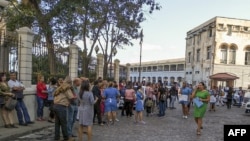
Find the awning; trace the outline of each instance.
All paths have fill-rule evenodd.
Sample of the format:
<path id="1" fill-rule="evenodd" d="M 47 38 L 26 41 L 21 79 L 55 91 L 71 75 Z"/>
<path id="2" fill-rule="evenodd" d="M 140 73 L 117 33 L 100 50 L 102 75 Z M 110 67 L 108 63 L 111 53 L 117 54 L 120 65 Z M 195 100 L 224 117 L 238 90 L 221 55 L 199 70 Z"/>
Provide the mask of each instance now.
<path id="1" fill-rule="evenodd" d="M 236 76 L 237 75 L 226 73 L 216 73 L 218 74 L 214 74 L 208 77 L 211 79 L 220 81 L 235 80 L 240 78 Z"/>

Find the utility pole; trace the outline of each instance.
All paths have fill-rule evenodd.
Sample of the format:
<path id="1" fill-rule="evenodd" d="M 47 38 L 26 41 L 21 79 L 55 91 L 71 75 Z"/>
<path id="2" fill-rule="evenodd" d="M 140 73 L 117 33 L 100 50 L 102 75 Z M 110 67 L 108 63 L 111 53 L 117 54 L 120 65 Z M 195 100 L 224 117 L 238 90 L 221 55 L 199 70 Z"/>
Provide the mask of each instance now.
<path id="1" fill-rule="evenodd" d="M 141 82 L 141 62 L 142 54 L 142 50 L 143 36 L 143 30 L 142 28 L 140 35 L 140 44 L 139 42 L 140 46 L 140 57 L 139 70 L 139 82 Z"/>

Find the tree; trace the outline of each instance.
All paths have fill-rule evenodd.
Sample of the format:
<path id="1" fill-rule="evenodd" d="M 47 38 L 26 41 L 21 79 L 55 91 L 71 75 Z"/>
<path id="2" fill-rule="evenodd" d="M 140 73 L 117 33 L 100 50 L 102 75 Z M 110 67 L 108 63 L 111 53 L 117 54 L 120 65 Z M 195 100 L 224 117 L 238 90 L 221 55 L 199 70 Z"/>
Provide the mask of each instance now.
<path id="1" fill-rule="evenodd" d="M 83 39 L 84 47 L 83 56 L 87 58 L 85 60 L 86 64 L 83 65 L 83 71 L 86 76 L 88 71 L 89 58 L 91 58 L 93 51 L 97 44 L 101 49 L 101 51 L 104 56 L 104 77 L 107 77 L 108 64 L 110 63 L 111 59 L 112 51 L 117 48 L 123 48 L 123 45 L 128 46 L 133 45 L 131 41 L 140 37 L 140 24 L 147 19 L 145 17 L 145 12 L 144 8 L 149 7 L 149 11 L 150 15 L 154 10 L 160 10 L 160 5 L 154 0 L 137 0 L 133 1 L 121 0 L 111 0 L 107 1 L 89 1 L 88 5 L 84 9 L 77 11 L 81 20 L 82 18 L 82 31 L 81 35 Z M 88 49 L 87 45 L 87 39 L 91 39 L 92 43 Z"/>
<path id="2" fill-rule="evenodd" d="M 18 3 L 16 0 L 11 0 L 14 10 L 10 11 L 6 18 L 9 26 L 13 29 L 24 25 L 30 27 L 40 35 L 44 37 L 48 51 L 50 74 L 56 74 L 55 64 L 55 50 L 54 45 L 59 43 L 70 44 L 77 40 L 82 39 L 83 41 L 83 49 L 82 57 L 84 60 L 82 66 L 83 75 L 88 77 L 88 68 L 94 48 L 98 44 L 101 48 L 102 53 L 104 54 L 105 70 L 107 70 L 107 66 L 110 62 L 113 48 L 123 48 L 124 45 L 129 46 L 133 45 L 131 41 L 139 37 L 140 24 L 146 20 L 145 13 L 149 11 L 150 15 L 154 10 L 160 10 L 160 5 L 154 0 L 136 0 L 132 1 L 124 0 L 76 0 L 72 1 L 66 0 L 22 0 L 22 3 Z M 87 45 L 87 39 L 92 41 L 90 46 Z M 144 8 L 149 8 L 149 10 L 145 12 Z M 108 72 L 104 72 L 105 75 Z"/>

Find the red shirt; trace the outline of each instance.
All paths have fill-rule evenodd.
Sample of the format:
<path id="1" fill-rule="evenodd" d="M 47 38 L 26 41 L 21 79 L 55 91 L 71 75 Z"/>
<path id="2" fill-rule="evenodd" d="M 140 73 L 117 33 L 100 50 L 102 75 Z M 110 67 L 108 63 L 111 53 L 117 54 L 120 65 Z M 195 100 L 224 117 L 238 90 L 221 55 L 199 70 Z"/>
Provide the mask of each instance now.
<path id="1" fill-rule="evenodd" d="M 36 89 L 37 87 L 37 96 L 43 99 L 46 99 L 47 97 L 47 93 L 42 93 L 43 89 L 45 91 L 47 91 L 47 88 L 45 83 L 43 82 L 38 82 L 37 85 Z"/>

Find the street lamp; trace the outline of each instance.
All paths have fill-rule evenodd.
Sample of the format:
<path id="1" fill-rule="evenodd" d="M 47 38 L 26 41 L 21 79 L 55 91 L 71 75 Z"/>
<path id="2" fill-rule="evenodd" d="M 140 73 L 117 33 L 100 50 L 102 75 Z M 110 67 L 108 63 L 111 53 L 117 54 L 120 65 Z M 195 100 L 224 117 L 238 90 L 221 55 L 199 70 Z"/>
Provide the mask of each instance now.
<path id="1" fill-rule="evenodd" d="M 112 78 L 112 57 L 116 55 L 117 53 L 116 47 L 115 49 L 114 47 L 111 51 L 110 57 L 111 57 L 110 71 L 110 78 Z"/>
<path id="2" fill-rule="evenodd" d="M 142 28 L 140 35 L 140 44 L 139 42 L 140 46 L 140 58 L 139 71 L 139 83 L 141 80 L 141 62 L 142 50 L 143 36 L 143 30 Z"/>

